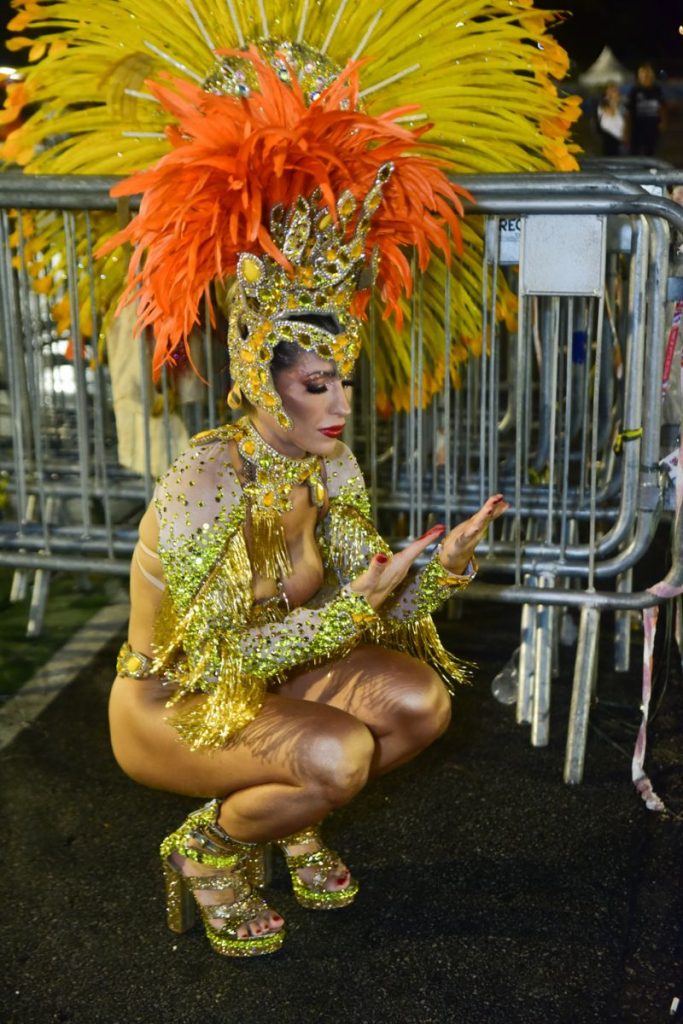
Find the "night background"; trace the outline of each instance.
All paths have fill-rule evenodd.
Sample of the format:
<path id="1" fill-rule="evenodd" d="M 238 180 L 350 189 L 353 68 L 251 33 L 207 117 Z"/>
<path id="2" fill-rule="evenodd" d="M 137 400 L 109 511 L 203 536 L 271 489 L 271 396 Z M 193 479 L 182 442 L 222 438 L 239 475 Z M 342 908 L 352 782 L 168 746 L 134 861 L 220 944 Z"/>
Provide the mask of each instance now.
<path id="1" fill-rule="evenodd" d="M 683 24 L 683 0 L 576 0 L 565 5 L 539 1 L 535 6 L 547 9 L 563 8 L 568 12 L 567 20 L 555 30 L 556 37 L 568 51 L 574 74 L 586 70 L 599 54 L 604 45 L 609 45 L 620 61 L 633 71 L 642 60 L 650 60 L 659 71 L 671 76 L 683 75 L 683 38 L 678 31 L 679 25 Z"/>

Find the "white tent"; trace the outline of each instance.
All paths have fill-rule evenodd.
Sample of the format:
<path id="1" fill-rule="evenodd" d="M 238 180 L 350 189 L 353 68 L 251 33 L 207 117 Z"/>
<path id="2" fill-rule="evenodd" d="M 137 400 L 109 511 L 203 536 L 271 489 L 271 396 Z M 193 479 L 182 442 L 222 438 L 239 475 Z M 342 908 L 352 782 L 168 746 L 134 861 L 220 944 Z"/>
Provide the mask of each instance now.
<path id="1" fill-rule="evenodd" d="M 586 86 L 603 86 L 612 81 L 618 84 L 625 84 L 634 81 L 634 74 L 622 65 L 608 46 L 606 45 L 589 69 L 578 77 L 579 84 Z"/>

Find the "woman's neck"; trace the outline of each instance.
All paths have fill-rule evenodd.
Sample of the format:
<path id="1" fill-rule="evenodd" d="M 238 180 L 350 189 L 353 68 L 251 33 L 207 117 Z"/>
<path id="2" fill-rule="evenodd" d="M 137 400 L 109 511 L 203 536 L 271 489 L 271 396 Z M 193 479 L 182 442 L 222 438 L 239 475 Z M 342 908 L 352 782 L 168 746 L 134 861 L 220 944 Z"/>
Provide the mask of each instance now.
<path id="1" fill-rule="evenodd" d="M 275 424 L 271 424 L 258 414 L 248 416 L 251 424 L 266 444 L 285 457 L 297 460 L 303 459 L 308 453 L 290 440 L 285 432 Z"/>

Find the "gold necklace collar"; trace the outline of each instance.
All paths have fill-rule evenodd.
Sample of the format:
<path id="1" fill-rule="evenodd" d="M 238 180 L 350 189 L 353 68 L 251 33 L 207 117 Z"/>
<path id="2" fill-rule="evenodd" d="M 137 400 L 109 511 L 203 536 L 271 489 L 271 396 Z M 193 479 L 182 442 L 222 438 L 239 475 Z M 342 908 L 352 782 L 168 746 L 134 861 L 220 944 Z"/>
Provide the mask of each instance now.
<path id="1" fill-rule="evenodd" d="M 248 417 L 243 417 L 236 425 L 234 440 L 247 469 L 247 481 L 244 487 L 251 515 L 253 548 L 252 561 L 255 572 L 262 577 L 276 580 L 292 574 L 291 561 L 287 550 L 281 515 L 293 508 L 290 498 L 293 487 L 308 483 L 312 501 L 316 507 L 321 507 L 327 497 L 322 477 L 322 459 L 314 454 L 296 460 L 277 451 L 262 438 Z"/>

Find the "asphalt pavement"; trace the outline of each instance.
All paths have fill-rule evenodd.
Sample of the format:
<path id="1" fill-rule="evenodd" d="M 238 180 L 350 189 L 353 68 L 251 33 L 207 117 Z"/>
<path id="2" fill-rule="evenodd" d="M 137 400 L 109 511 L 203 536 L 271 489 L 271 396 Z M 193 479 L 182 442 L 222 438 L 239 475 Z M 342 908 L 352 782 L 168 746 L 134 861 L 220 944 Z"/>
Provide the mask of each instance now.
<path id="1" fill-rule="evenodd" d="M 111 757 L 106 730 L 106 705 L 117 636 L 0 755 L 2 833 L 0 1021 L 4 1024 L 248 1024 L 270 1020 L 283 1024 L 433 1024 L 665 1024 L 683 1017 L 670 1011 L 676 996 L 683 1002 L 683 856 L 683 785 L 680 772 L 683 687 L 676 659 L 661 653 L 647 763 L 656 789 L 670 807 L 665 815 L 648 812 L 629 781 L 629 756 L 638 721 L 639 677 L 637 647 L 632 672 L 618 676 L 609 669 L 610 644 L 605 645 L 583 784 L 570 787 L 561 782 L 572 656 L 566 651 L 553 690 L 550 745 L 540 750 L 530 747 L 528 727 L 515 725 L 513 708 L 491 698 L 490 681 L 517 644 L 516 612 L 472 603 L 458 622 L 443 624 L 443 634 L 451 648 L 480 662 L 473 687 L 460 688 L 449 732 L 412 764 L 372 784 L 328 823 L 327 838 L 345 857 L 363 886 L 354 906 L 328 913 L 305 911 L 294 902 L 282 863 L 276 861 L 269 899 L 289 921 L 283 951 L 268 957 L 235 961 L 213 954 L 199 929 L 178 937 L 165 928 L 157 845 L 195 803 L 138 786 L 122 774 Z"/>

